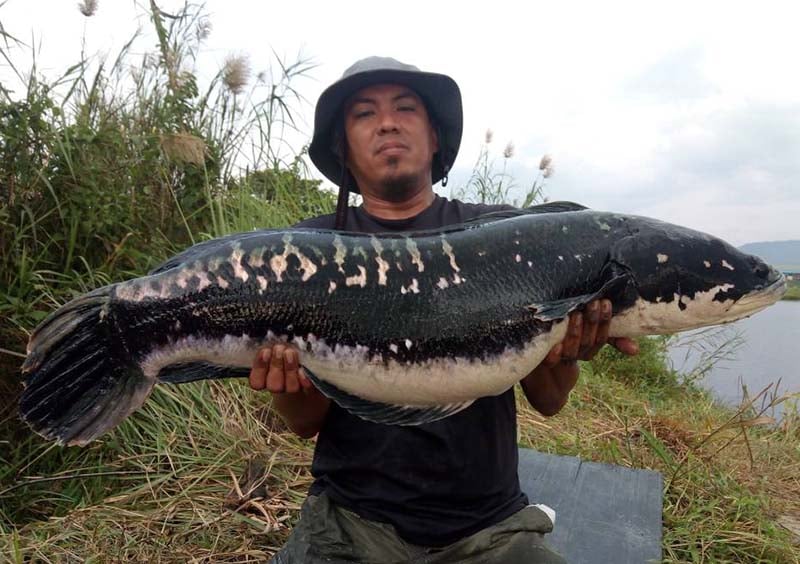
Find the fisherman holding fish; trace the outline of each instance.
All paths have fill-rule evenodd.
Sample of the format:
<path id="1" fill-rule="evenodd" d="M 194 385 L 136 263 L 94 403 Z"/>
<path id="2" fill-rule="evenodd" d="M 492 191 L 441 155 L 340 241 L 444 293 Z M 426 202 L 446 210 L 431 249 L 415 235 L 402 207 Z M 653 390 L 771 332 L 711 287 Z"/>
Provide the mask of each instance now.
<path id="1" fill-rule="evenodd" d="M 290 539 L 273 560 L 276 564 L 326 562 L 501 562 L 564 562 L 542 539 L 553 528 L 553 511 L 545 506 L 531 505 L 519 486 L 515 396 L 513 388 L 498 396 L 481 398 L 459 413 L 434 422 L 415 426 L 386 425 L 365 421 L 342 408 L 317 390 L 302 370 L 303 355 L 293 346 L 278 344 L 261 350 L 253 362 L 249 380 L 252 389 L 271 391 L 275 408 L 291 430 L 303 438 L 317 437 L 312 470 L 315 479 Z M 441 180 L 444 186 L 456 157 L 462 135 L 462 108 L 459 88 L 449 76 L 422 71 L 389 58 L 370 57 L 357 62 L 321 95 L 316 107 L 314 136 L 308 153 L 319 170 L 340 187 L 336 214 L 306 220 L 297 226 L 371 233 L 433 229 L 466 221 L 487 213 L 512 207 L 469 204 L 436 196 L 431 185 Z M 530 404 L 544 415 L 555 415 L 565 404 L 579 374 L 577 360 L 590 360 L 607 342 L 629 356 L 638 353 L 635 340 L 608 337 L 611 301 L 595 300 L 581 312 L 571 313 L 566 338 L 520 383 Z M 348 208 L 349 191 L 362 194 L 362 206 Z"/>
<path id="2" fill-rule="evenodd" d="M 201 242 L 168 259 L 145 276 L 96 288 L 53 310 L 31 334 L 23 367 L 25 388 L 19 400 L 19 415 L 38 433 L 63 445 L 87 445 L 142 407 L 155 386 L 248 375 L 252 388 L 272 391 L 275 407 L 296 434 L 317 439 L 311 472 L 315 478 L 293 534 L 274 562 L 563 562 L 542 541 L 554 524 L 552 509 L 531 504 L 519 485 L 514 384 L 520 382 L 530 405 L 548 416 L 561 410 L 578 378 L 577 361 L 591 359 L 606 342 L 627 354 L 636 354 L 635 336 L 671 333 L 738 320 L 777 302 L 786 291 L 786 278 L 773 267 L 713 236 L 650 218 L 591 210 L 565 201 L 520 210 L 450 201 L 433 194 L 432 183 L 445 180 L 457 154 L 462 128 L 460 93 L 452 79 L 387 59 L 371 58 L 356 63 L 319 97 L 310 156 L 318 168 L 341 187 L 336 214 L 310 219 L 295 229 L 265 229 Z M 361 192 L 362 207 L 347 207 L 348 191 Z"/>

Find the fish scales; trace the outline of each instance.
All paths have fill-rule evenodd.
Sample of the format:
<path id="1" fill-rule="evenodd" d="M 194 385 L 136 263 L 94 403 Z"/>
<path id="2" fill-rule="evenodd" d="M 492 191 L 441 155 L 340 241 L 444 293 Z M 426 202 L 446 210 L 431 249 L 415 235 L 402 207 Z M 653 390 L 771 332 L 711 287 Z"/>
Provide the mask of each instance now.
<path id="1" fill-rule="evenodd" d="M 564 335 L 568 313 L 601 296 L 612 300 L 616 314 L 611 327 L 612 336 L 627 336 L 674 331 L 731 320 L 751 313 L 777 300 L 785 285 L 779 274 L 759 261 L 708 235 L 646 218 L 586 210 L 574 205 L 559 205 L 489 216 L 458 226 L 425 233 L 368 235 L 309 229 L 265 230 L 204 242 L 172 258 L 150 275 L 96 290 L 55 311 L 32 335 L 25 366 L 27 387 L 21 401 L 22 416 L 41 434 L 69 444 L 86 444 L 137 409 L 157 382 L 180 383 L 201 379 L 246 375 L 256 350 L 267 343 L 292 342 L 301 348 L 303 365 L 316 385 L 334 400 L 365 419 L 395 424 L 419 424 L 455 413 L 479 397 L 501 393 L 531 371 Z"/>

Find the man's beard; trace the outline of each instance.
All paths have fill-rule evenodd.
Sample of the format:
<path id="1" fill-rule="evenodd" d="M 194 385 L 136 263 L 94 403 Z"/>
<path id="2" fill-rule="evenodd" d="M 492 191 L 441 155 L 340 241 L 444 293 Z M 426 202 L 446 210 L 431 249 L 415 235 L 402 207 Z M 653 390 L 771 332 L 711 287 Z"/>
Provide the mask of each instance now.
<path id="1" fill-rule="evenodd" d="M 382 198 L 388 201 L 397 202 L 401 202 L 406 200 L 412 195 L 414 190 L 419 187 L 420 181 L 419 175 L 411 173 L 403 173 L 397 172 L 383 179 L 380 184 Z M 398 163 L 395 159 L 394 162 L 389 162 L 396 167 Z"/>

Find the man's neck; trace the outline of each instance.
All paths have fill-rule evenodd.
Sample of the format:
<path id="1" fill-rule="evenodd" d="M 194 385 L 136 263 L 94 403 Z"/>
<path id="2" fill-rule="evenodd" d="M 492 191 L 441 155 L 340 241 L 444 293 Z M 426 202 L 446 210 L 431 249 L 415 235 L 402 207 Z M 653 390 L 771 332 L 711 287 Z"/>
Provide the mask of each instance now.
<path id="1" fill-rule="evenodd" d="M 417 215 L 429 207 L 435 199 L 435 195 L 430 185 L 427 188 L 413 194 L 409 199 L 398 202 L 385 200 L 375 196 L 362 193 L 364 209 L 371 215 L 382 219 L 393 220 L 397 220 L 406 219 Z"/>

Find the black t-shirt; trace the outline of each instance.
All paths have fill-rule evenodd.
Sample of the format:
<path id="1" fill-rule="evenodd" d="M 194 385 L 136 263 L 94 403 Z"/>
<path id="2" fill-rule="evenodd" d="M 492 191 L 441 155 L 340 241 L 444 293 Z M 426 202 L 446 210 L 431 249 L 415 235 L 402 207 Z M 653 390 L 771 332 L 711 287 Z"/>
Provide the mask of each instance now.
<path id="1" fill-rule="evenodd" d="M 517 472 L 518 460 L 515 397 L 513 388 L 498 396 L 478 399 L 467 409 L 437 422 L 416 426 L 394 426 L 366 422 L 332 403 L 317 440 L 312 469 L 315 480 L 309 493 L 317 495 L 324 491 L 336 503 L 368 519 L 392 524 L 403 539 L 413 544 L 428 546 L 444 546 L 502 520 L 526 506 L 529 500 L 520 489 Z M 361 207 L 349 209 L 345 230 L 367 233 L 432 229 L 465 221 L 484 213 L 512 207 L 469 204 L 436 196 L 432 205 L 415 217 L 402 220 L 385 220 L 371 216 Z M 327 215 L 301 222 L 298 227 L 334 228 L 334 215 Z"/>

